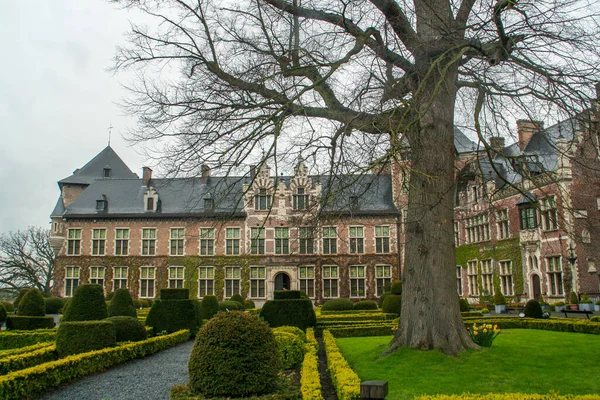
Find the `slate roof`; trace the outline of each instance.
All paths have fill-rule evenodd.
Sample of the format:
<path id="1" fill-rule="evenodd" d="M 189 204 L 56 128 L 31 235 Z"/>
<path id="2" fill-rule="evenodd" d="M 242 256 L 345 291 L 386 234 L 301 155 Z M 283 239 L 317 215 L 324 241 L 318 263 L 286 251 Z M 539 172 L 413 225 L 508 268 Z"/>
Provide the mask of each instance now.
<path id="1" fill-rule="evenodd" d="M 111 169 L 111 177 L 106 179 L 134 179 L 139 177 L 129 169 L 129 168 L 109 145 L 97 155 L 80 169 L 76 169 L 71 176 L 65 178 L 58 182 L 59 184 L 80 184 L 85 185 L 90 184 L 99 178 L 103 178 L 104 168 L 106 167 Z"/>

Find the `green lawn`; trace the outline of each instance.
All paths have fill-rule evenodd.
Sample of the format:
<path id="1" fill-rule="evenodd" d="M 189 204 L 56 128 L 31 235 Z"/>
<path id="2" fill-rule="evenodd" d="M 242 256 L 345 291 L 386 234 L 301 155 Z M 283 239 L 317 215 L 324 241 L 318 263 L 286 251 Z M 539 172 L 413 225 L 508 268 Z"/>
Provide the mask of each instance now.
<path id="1" fill-rule="evenodd" d="M 491 348 L 463 353 L 458 357 L 447 356 L 436 351 L 426 352 L 403 348 L 383 359 L 377 359 L 392 337 L 366 337 L 337 339 L 338 346 L 351 366 L 363 381 L 376 379 L 389 381 L 389 396 L 385 399 L 412 399 L 415 395 L 432 394 L 491 393 L 547 393 L 552 390 L 565 394 L 589 394 L 600 393 L 600 335 L 520 329 L 522 330 L 503 330 Z"/>

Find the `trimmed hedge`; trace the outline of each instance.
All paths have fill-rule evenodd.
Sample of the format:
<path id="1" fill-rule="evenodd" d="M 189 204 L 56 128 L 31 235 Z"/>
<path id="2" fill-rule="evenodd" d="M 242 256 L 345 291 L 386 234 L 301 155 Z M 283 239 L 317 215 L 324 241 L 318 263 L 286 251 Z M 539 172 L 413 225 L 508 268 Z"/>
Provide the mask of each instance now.
<path id="1" fill-rule="evenodd" d="M 304 344 L 307 340 L 306 336 L 307 334 L 299 328 L 294 326 L 281 326 L 272 329 L 274 333 L 283 332 L 285 332 L 293 334 L 299 338 Z"/>
<path id="2" fill-rule="evenodd" d="M 320 323 L 324 321 L 363 321 L 386 320 L 392 320 L 399 317 L 394 313 L 354 313 L 352 314 L 338 314 L 322 315 L 316 319 Z"/>
<path id="3" fill-rule="evenodd" d="M 329 327 L 325 330 L 330 332 L 335 338 L 354 337 L 383 336 L 389 336 L 394 334 L 394 330 L 392 329 L 396 326 L 375 325 L 377 326 L 368 325 L 370 326 L 342 327 Z"/>
<path id="4" fill-rule="evenodd" d="M 382 309 L 384 313 L 394 313 L 398 315 L 402 314 L 401 312 L 402 295 L 391 294 L 385 297 L 383 304 Z"/>
<path id="5" fill-rule="evenodd" d="M 273 331 L 277 345 L 279 365 L 281 370 L 296 369 L 300 367 L 304 357 L 304 343 L 293 333 L 281 331 Z"/>
<path id="6" fill-rule="evenodd" d="M 7 317 L 6 326 L 8 330 L 26 330 L 49 329 L 55 326 L 54 318 L 51 316 L 29 316 L 11 315 Z"/>
<path id="7" fill-rule="evenodd" d="M 14 312 L 15 308 L 12 302 L 6 301 L 2 301 L 0 304 L 4 305 L 5 308 L 8 313 L 10 313 Z"/>
<path id="8" fill-rule="evenodd" d="M 240 303 L 241 307 L 244 308 L 244 299 L 240 294 L 236 293 L 228 300 L 231 301 L 235 301 L 239 303 Z"/>
<path id="9" fill-rule="evenodd" d="M 373 301 L 369 300 L 362 300 L 355 303 L 354 302 L 353 309 L 356 310 L 377 310 L 378 306 L 376 305 L 378 304 Z"/>
<path id="10" fill-rule="evenodd" d="M 394 280 L 391 285 L 390 292 L 395 295 L 401 295 L 402 293 L 402 281 L 400 280 Z"/>
<path id="11" fill-rule="evenodd" d="M 318 358 L 317 353 L 318 349 L 318 345 L 312 328 L 307 328 L 306 336 L 307 342 L 305 346 L 305 354 L 302 364 L 300 381 L 302 397 L 303 400 L 323 400 L 322 391 L 322 387 L 320 381 L 320 376 L 318 370 Z"/>
<path id="12" fill-rule="evenodd" d="M 524 318 L 502 317 L 500 318 L 485 318 L 481 319 L 473 318 L 467 318 L 463 320 L 466 327 L 470 327 L 474 323 L 479 324 L 483 323 L 497 325 L 501 329 L 534 329 L 554 331 L 565 332 L 573 332 L 591 334 L 600 334 L 600 324 L 584 319 L 538 319 Z"/>
<path id="13" fill-rule="evenodd" d="M 219 310 L 219 304 L 218 300 L 216 296 L 206 296 L 202 299 L 200 311 L 200 316 L 201 320 L 207 320 L 211 319 L 215 315 L 216 315 Z"/>
<path id="14" fill-rule="evenodd" d="M 15 349 L 33 345 L 39 343 L 51 341 L 55 341 L 57 333 L 56 328 L 51 330 L 21 331 L 0 332 L 0 348 L 5 349 Z"/>
<path id="15" fill-rule="evenodd" d="M 42 294 L 39 290 L 34 288 L 27 291 L 21 300 L 19 304 L 19 308 L 17 313 L 19 316 L 40 317 L 45 316 L 45 311 L 46 307 L 44 298 Z"/>
<path id="16" fill-rule="evenodd" d="M 14 311 L 17 311 L 19 307 L 20 303 L 20 302 L 25 295 L 31 288 L 20 288 L 17 296 L 13 303 Z"/>
<path id="17" fill-rule="evenodd" d="M 108 317 L 107 308 L 104 297 L 103 289 L 101 285 L 93 284 L 84 284 L 77 287 L 64 312 L 62 321 L 66 322 L 79 321 L 92 321 L 104 319 Z"/>
<path id="18" fill-rule="evenodd" d="M 114 346 L 116 343 L 115 328 L 112 322 L 104 320 L 105 321 L 83 321 L 63 322 L 59 327 L 56 342 L 56 350 L 59 357 L 88 352 Z"/>
<path id="19" fill-rule="evenodd" d="M 353 310 L 353 303 L 349 299 L 343 298 L 337 298 L 335 299 L 331 299 L 326 301 L 323 305 L 321 309 L 323 311 L 330 311 Z"/>
<path id="20" fill-rule="evenodd" d="M 270 300 L 264 303 L 259 316 L 264 319 L 271 327 L 288 326 L 295 326 L 303 330 L 316 325 L 316 317 L 311 300 L 302 298 L 303 299 Z"/>
<path id="21" fill-rule="evenodd" d="M 47 297 L 45 305 L 46 305 L 46 309 L 45 310 L 46 314 L 59 314 L 62 310 L 65 303 L 64 299 L 57 297 Z"/>
<path id="22" fill-rule="evenodd" d="M 5 375 L 11 372 L 20 370 L 51 361 L 55 361 L 57 358 L 56 348 L 55 344 L 50 344 L 45 347 L 36 349 L 25 353 L 17 354 L 1 358 L 0 359 L 0 375 Z"/>
<path id="23" fill-rule="evenodd" d="M 227 300 L 225 301 L 218 302 L 218 311 L 224 311 L 222 312 L 231 311 L 235 311 L 243 309 L 243 305 L 236 301 Z"/>
<path id="24" fill-rule="evenodd" d="M 51 346 L 55 344 L 54 342 L 44 342 L 38 343 L 32 345 L 14 349 L 4 350 L 0 352 L 0 357 L 3 358 L 16 355 L 31 352 L 43 348 Z"/>
<path id="25" fill-rule="evenodd" d="M 7 400 L 20 400 L 24 398 L 38 397 L 51 389 L 89 375 L 105 370 L 114 365 L 155 353 L 175 344 L 181 343 L 189 339 L 189 331 L 180 331 L 169 335 L 161 336 L 134 343 L 123 344 L 119 346 L 71 356 L 55 361 L 11 373 L 0 377 L 0 398 Z"/>
<path id="26" fill-rule="evenodd" d="M 327 366 L 331 376 L 332 383 L 336 390 L 337 396 L 339 400 L 356 400 L 360 399 L 360 385 L 361 381 L 357 374 L 352 370 L 338 348 L 335 339 L 329 331 L 325 330 L 323 333 L 323 341 L 327 358 Z"/>
<path id="27" fill-rule="evenodd" d="M 459 395 L 434 395 L 430 396 L 428 395 L 415 397 L 415 400 L 599 400 L 600 396 L 596 394 L 588 395 L 573 395 L 569 394 L 565 395 L 561 395 L 557 393 L 541 394 L 506 393 L 500 394 L 496 394 L 492 393 L 488 394 L 472 394 L 467 393 Z"/>
<path id="28" fill-rule="evenodd" d="M 189 299 L 189 288 L 165 288 L 160 290 L 160 300 L 184 300 Z"/>
<path id="29" fill-rule="evenodd" d="M 245 300 L 243 306 L 244 304 L 244 308 L 247 310 L 256 308 L 255 303 L 251 300 Z"/>
<path id="30" fill-rule="evenodd" d="M 123 342 L 128 341 L 135 342 L 147 339 L 147 333 L 145 328 L 141 322 L 136 318 L 125 316 L 114 316 L 106 319 L 114 324 L 115 332 L 116 342 Z"/>
<path id="31" fill-rule="evenodd" d="M 322 309 L 318 312 L 317 317 L 319 318 L 322 316 L 338 315 L 353 314 L 368 314 L 370 313 L 371 315 L 375 314 L 379 314 L 382 312 L 379 310 L 353 310 L 355 309 L 349 310 L 322 310 Z"/>
<path id="32" fill-rule="evenodd" d="M 152 327 L 155 335 L 161 332 L 173 333 L 182 329 L 186 329 L 190 330 L 191 334 L 195 335 L 199 328 L 201 321 L 198 320 L 198 316 L 196 310 L 196 304 L 197 300 L 190 299 L 180 300 L 170 300 L 160 299 L 154 301 L 150 311 L 146 319 L 146 326 Z"/>
<path id="33" fill-rule="evenodd" d="M 125 316 L 130 317 L 137 318 L 137 311 L 130 293 L 128 289 L 124 288 L 118 288 L 114 293 L 107 309 L 107 313 L 109 317 L 120 316 Z"/>
<path id="34" fill-rule="evenodd" d="M 525 317 L 530 318 L 534 318 L 541 319 L 543 314 L 542 309 L 540 303 L 535 300 L 529 300 L 526 304 L 524 310 Z"/>
<path id="35" fill-rule="evenodd" d="M 4 305 L 2 304 L 0 304 L 0 325 L 5 323 L 4 322 L 6 321 L 8 313 Z"/>
<path id="36" fill-rule="evenodd" d="M 296 290 L 277 290 L 275 291 L 274 292 L 274 299 L 277 300 L 297 299 L 301 299 L 302 295 L 300 291 Z"/>

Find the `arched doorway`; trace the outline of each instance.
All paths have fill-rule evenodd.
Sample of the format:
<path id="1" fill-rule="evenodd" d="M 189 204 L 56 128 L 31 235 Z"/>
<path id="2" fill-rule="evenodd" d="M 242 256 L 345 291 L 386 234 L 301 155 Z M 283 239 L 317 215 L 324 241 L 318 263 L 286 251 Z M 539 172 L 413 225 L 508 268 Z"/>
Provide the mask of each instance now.
<path id="1" fill-rule="evenodd" d="M 277 274 L 276 273 L 274 280 L 275 291 L 276 290 L 290 290 L 291 286 L 290 285 L 290 278 L 288 274 L 281 272 Z"/>
<path id="2" fill-rule="evenodd" d="M 533 273 L 532 278 L 532 291 L 533 299 L 537 301 L 540 297 L 541 293 L 541 286 L 540 279 L 539 275 Z"/>

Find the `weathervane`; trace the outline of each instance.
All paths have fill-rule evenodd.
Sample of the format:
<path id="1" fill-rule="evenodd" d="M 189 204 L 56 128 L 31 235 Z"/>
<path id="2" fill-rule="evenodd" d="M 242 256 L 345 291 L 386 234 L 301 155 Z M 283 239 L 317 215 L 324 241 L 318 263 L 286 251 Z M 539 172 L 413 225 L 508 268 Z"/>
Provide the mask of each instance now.
<path id="1" fill-rule="evenodd" d="M 111 135 L 113 127 L 111 123 L 108 128 L 106 129 L 108 129 L 109 137 L 108 142 L 108 146 L 110 146 L 111 139 Z"/>

